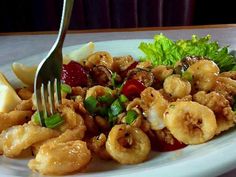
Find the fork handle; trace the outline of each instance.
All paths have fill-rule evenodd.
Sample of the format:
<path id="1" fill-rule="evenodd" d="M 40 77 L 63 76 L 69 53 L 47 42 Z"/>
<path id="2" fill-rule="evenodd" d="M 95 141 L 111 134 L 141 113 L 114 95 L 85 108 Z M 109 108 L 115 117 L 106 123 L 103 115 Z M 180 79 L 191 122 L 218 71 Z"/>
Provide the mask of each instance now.
<path id="1" fill-rule="evenodd" d="M 74 1 L 75 0 L 64 0 L 63 5 L 63 10 L 61 20 L 59 32 L 57 39 L 55 43 L 55 48 L 61 48 L 63 47 L 63 43 L 66 35 L 66 32 L 70 23 L 70 19 L 73 7 Z"/>

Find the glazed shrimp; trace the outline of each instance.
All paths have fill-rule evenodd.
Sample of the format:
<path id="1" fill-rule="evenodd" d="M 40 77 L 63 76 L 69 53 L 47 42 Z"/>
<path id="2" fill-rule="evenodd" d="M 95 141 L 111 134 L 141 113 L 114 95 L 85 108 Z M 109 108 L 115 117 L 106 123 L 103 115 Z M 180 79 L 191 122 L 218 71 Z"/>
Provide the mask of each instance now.
<path id="1" fill-rule="evenodd" d="M 212 61 L 208 60 L 198 60 L 187 69 L 187 71 L 191 73 L 193 76 L 193 83 L 195 87 L 199 90 L 208 91 L 212 90 L 216 83 L 216 76 L 219 74 L 220 70 L 216 64 Z"/>
<path id="2" fill-rule="evenodd" d="M 42 174 L 47 175 L 62 175 L 73 172 L 81 170 L 86 167 L 86 166 L 90 161 L 91 158 L 91 154 L 89 150 L 86 145 L 86 143 L 80 140 L 76 140 L 78 141 L 71 141 L 64 143 L 45 143 L 47 144 L 41 146 L 37 155 L 35 159 L 31 160 L 28 164 L 29 168 Z"/>
<path id="3" fill-rule="evenodd" d="M 189 101 L 183 102 L 185 101 L 181 102 L 174 102 L 170 104 L 164 114 L 164 121 L 167 127 L 176 139 L 186 144 L 198 144 L 203 143 L 211 139 L 215 134 L 217 129 L 217 125 L 215 116 L 212 110 L 207 107 L 200 104 L 196 102 Z"/>
<path id="4" fill-rule="evenodd" d="M 230 79 L 232 78 L 224 77 L 217 77 L 215 89 L 214 87 L 215 92 L 216 91 L 223 94 L 224 95 L 228 95 L 226 94 L 231 95 L 229 94 L 233 95 L 236 95 L 236 80 Z"/>
<path id="5" fill-rule="evenodd" d="M 220 134 L 219 133 L 228 129 L 234 126 L 236 121 L 236 116 L 231 107 L 228 100 L 222 95 L 214 91 L 209 93 L 203 92 L 205 91 L 200 91 L 193 96 L 194 101 L 195 101 L 210 108 L 215 114 L 217 123 L 217 130 L 216 134 Z"/>
<path id="6" fill-rule="evenodd" d="M 190 94 L 191 90 L 191 86 L 190 82 L 181 78 L 180 75 L 171 75 L 164 80 L 163 87 L 166 93 L 167 93 L 176 98 L 181 98 L 186 96 Z"/>
<path id="7" fill-rule="evenodd" d="M 108 93 L 112 92 L 110 88 L 98 85 L 99 86 L 94 86 L 88 89 L 86 95 L 85 99 L 86 98 L 88 98 L 90 96 L 94 96 L 96 98 L 98 96 L 102 96 L 106 94 L 107 93 Z"/>
<path id="8" fill-rule="evenodd" d="M 0 134 L 3 130 L 7 130 L 6 129 L 15 125 L 21 125 L 25 123 L 29 120 L 32 115 L 32 111 L 21 111 L 15 110 L 17 111 L 12 111 L 8 113 L 0 113 Z"/>
<path id="9" fill-rule="evenodd" d="M 142 103 L 141 106 L 144 111 L 144 115 L 146 116 L 148 121 L 150 122 L 151 128 L 151 129 L 155 130 L 159 130 L 165 127 L 163 120 L 163 114 L 165 111 L 169 103 L 164 97 L 161 93 L 161 92 L 154 89 L 150 87 L 147 87 L 141 94 L 141 99 Z"/>
<path id="10" fill-rule="evenodd" d="M 88 58 L 85 62 L 85 66 L 90 67 L 88 68 L 92 68 L 94 66 L 102 65 L 108 67 L 106 68 L 112 69 L 113 62 L 113 58 L 112 57 L 108 52 L 102 51 L 100 52 L 96 52 L 90 56 Z"/>
<path id="11" fill-rule="evenodd" d="M 18 156 L 21 152 L 29 147 L 33 144 L 42 141 L 58 136 L 59 134 L 57 131 L 47 128 L 30 124 L 26 124 L 22 125 L 14 126 L 2 132 L 1 137 L 3 154 L 8 157 L 14 157 Z"/>
<path id="12" fill-rule="evenodd" d="M 146 134 L 140 129 L 135 127 L 130 126 L 130 125 L 121 124 L 119 125 L 115 125 L 111 130 L 108 136 L 108 138 L 106 144 L 106 149 L 109 154 L 117 161 L 122 164 L 135 164 L 140 163 L 147 159 L 147 157 L 151 149 L 150 141 Z"/>

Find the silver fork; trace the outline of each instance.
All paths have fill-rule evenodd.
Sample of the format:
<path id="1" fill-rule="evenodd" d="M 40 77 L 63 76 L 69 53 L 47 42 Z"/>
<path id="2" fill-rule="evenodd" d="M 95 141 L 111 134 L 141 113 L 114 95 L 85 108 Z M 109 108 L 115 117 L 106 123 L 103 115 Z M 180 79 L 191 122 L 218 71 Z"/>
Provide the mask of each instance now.
<path id="1" fill-rule="evenodd" d="M 69 24 L 72 10 L 73 6 L 74 0 L 64 0 L 63 4 L 63 8 L 61 20 L 60 27 L 57 39 L 48 54 L 39 65 L 36 74 L 34 84 L 34 91 L 36 98 L 36 104 L 37 110 L 39 114 L 39 118 L 41 126 L 45 126 L 44 118 L 49 116 L 55 114 L 56 112 L 55 104 L 61 104 L 61 81 L 60 83 L 61 75 L 63 58 L 62 57 L 62 50 L 63 44 Z M 55 101 L 54 95 L 56 95 L 56 99 Z"/>

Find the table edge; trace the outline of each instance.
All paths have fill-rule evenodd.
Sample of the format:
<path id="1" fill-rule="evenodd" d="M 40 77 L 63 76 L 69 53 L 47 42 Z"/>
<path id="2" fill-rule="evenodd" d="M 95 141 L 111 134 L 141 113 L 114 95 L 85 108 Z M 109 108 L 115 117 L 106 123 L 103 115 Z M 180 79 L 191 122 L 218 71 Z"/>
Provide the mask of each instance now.
<path id="1" fill-rule="evenodd" d="M 198 29 L 203 29 L 222 28 L 236 28 L 236 24 L 215 24 L 213 25 L 204 25 L 186 26 L 178 26 L 160 27 L 150 27 L 132 28 L 117 28 L 99 29 L 81 30 L 70 30 L 69 29 L 68 34 L 91 33 L 98 33 L 117 32 L 134 32 L 151 31 L 170 30 L 179 30 Z M 53 34 L 57 34 L 57 31 L 37 31 L 33 32 L 4 32 L 0 33 L 0 36 L 6 36 L 25 35 L 40 35 Z"/>

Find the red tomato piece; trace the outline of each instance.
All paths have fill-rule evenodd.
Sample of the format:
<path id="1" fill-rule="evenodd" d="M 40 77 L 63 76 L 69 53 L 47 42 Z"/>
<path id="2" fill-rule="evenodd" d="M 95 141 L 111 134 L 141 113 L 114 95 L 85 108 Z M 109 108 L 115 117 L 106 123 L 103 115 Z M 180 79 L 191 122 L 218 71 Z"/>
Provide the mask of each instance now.
<path id="1" fill-rule="evenodd" d="M 130 99 L 130 100 L 136 98 L 134 97 L 139 97 L 141 92 L 146 88 L 142 83 L 137 80 L 133 79 L 129 79 L 131 80 L 127 80 L 123 86 L 121 93 L 125 95 L 126 97 Z"/>
<path id="2" fill-rule="evenodd" d="M 81 64 L 78 63 L 74 61 L 70 61 L 67 65 L 63 65 L 62 73 L 61 78 L 62 82 L 69 85 L 73 87 L 78 86 L 87 86 L 88 80 L 88 76 L 86 71 Z"/>

